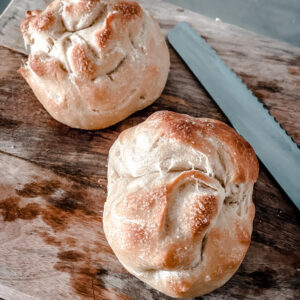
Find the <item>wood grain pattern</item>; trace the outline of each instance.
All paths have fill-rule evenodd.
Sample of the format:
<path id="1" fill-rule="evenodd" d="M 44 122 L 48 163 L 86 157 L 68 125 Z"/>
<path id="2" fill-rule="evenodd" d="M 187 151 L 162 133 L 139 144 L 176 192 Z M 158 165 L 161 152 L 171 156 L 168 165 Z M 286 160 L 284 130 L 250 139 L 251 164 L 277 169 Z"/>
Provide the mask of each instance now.
<path id="1" fill-rule="evenodd" d="M 109 148 L 121 131 L 142 121 L 154 111 L 166 109 L 201 117 L 210 117 L 229 122 L 172 49 L 170 49 L 172 66 L 168 82 L 163 95 L 152 106 L 105 130 L 97 131 L 82 131 L 69 128 L 52 119 L 35 98 L 29 87 L 16 72 L 26 56 L 0 47 L 0 241 L 0 297 L 7 299 L 60 299 L 170 299 L 131 276 L 123 269 L 109 248 L 102 231 L 102 210 L 106 195 L 106 165 Z M 227 63 L 247 84 L 294 139 L 300 144 L 300 49 L 265 38 L 226 24 L 218 23 L 197 14 L 181 10 L 174 6 L 154 0 L 142 2 L 159 21 L 165 34 L 174 25 L 180 21 L 188 21 L 212 46 Z M 300 299 L 300 252 L 299 212 L 261 164 L 260 178 L 255 187 L 254 197 L 256 212 L 252 242 L 248 253 L 238 272 L 225 286 L 210 294 L 198 299 Z"/>

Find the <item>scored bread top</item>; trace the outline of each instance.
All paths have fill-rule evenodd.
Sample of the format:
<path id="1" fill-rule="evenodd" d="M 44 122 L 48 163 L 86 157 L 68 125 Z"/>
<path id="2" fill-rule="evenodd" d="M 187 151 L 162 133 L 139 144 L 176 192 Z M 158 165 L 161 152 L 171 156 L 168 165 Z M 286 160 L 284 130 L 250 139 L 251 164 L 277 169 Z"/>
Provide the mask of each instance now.
<path id="1" fill-rule="evenodd" d="M 253 149 L 244 139 L 225 123 L 210 119 L 201 119 L 166 111 L 155 113 L 139 126 L 123 131 L 110 150 L 108 169 L 108 194 L 104 212 L 104 228 L 107 239 L 121 262 L 134 275 L 159 290 L 173 297 L 195 297 L 209 292 L 225 283 L 234 273 L 242 261 L 250 244 L 254 214 L 254 206 L 252 200 L 253 185 L 258 177 L 258 162 Z"/>
<path id="2" fill-rule="evenodd" d="M 137 2 L 110 0 L 55 0 L 43 11 L 36 10 L 27 12 L 26 17 L 20 26 L 26 45 L 30 46 L 31 53 L 28 62 L 20 71 L 31 87 L 39 100 L 54 118 L 72 127 L 78 127 L 86 129 L 99 129 L 113 124 L 123 119 L 135 111 L 146 107 L 159 97 L 165 85 L 169 69 L 169 53 L 164 38 L 156 21 Z"/>

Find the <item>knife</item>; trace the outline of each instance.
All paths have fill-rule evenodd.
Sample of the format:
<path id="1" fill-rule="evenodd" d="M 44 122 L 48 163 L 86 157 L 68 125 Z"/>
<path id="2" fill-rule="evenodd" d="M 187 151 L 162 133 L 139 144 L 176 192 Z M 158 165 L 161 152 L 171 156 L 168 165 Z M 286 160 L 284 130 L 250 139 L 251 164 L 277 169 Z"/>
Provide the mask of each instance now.
<path id="1" fill-rule="evenodd" d="M 298 146 L 270 114 L 269 112 L 247 87 L 237 76 L 221 59 L 211 47 L 185 22 L 179 24 L 170 31 L 168 35 L 168 39 L 170 43 L 188 66 L 230 121 L 232 125 L 253 147 L 257 155 L 276 180 L 296 206 L 300 210 L 300 150 Z"/>

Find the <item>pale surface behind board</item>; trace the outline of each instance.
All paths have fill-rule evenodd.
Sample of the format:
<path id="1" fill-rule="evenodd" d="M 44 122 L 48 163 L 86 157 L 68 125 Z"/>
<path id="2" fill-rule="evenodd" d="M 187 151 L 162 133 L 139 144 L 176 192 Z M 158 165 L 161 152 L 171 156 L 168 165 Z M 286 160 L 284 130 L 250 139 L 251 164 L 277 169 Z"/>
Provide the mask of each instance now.
<path id="1" fill-rule="evenodd" d="M 0 45 L 10 48 L 23 53 L 27 54 L 28 52 L 24 47 L 23 37 L 20 31 L 20 26 L 21 20 L 25 17 L 25 13 L 27 10 L 40 9 L 44 9 L 48 3 L 52 2 L 48 0 L 37 0 L 39 1 L 31 0 L 22 1 L 16 0 L 12 0 L 7 7 L 3 13 L 0 20 Z"/>
<path id="2" fill-rule="evenodd" d="M 209 117 L 229 122 L 171 48 L 171 71 L 166 88 L 161 98 L 147 109 L 137 113 L 126 120 L 105 130 L 95 132 L 75 130 L 58 123 L 50 117 L 35 98 L 30 88 L 16 72 L 25 56 L 2 47 L 0 51 L 0 156 L 0 234 L 2 242 L 0 246 L 0 298 L 11 299 L 13 291 L 43 299 L 74 299 L 78 298 L 97 299 L 170 299 L 147 286 L 126 272 L 121 266 L 109 248 L 102 231 L 102 210 L 106 196 L 106 173 L 107 155 L 110 147 L 120 132 L 141 122 L 154 111 L 166 109 L 199 117 Z M 161 1 L 142 1 L 159 21 L 165 34 L 179 21 L 188 21 L 208 42 L 264 103 L 293 138 L 300 144 L 300 49 L 245 31 L 175 7 Z M 299 282 L 300 278 L 299 229 L 299 212 L 261 165 L 260 177 L 254 191 L 254 201 L 256 205 L 256 212 L 252 242 L 246 257 L 239 270 L 227 284 L 202 299 L 300 299 Z"/>

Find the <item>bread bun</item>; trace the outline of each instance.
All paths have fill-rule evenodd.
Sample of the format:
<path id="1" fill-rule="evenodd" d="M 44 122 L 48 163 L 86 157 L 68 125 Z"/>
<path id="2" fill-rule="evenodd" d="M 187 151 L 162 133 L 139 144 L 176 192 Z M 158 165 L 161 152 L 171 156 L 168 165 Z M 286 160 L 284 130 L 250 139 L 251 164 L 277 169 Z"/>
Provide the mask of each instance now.
<path id="1" fill-rule="evenodd" d="M 129 272 L 158 290 L 172 297 L 195 297 L 208 293 L 224 284 L 235 273 L 242 261 L 250 244 L 255 209 L 252 200 L 253 186 L 258 176 L 258 161 L 250 144 L 231 128 L 222 122 L 210 119 L 202 119 L 171 112 L 164 111 L 155 113 L 141 124 L 122 132 L 110 150 L 108 168 L 108 195 L 104 211 L 104 230 L 108 241 L 119 260 Z"/>
<path id="2" fill-rule="evenodd" d="M 153 103 L 160 95 L 166 83 L 170 65 L 169 54 L 167 46 L 158 24 L 147 11 L 143 10 L 139 4 L 135 2 L 108 0 L 55 0 L 43 11 L 28 11 L 25 19 L 20 26 L 26 45 L 30 45 L 31 51 L 28 61 L 19 71 L 31 87 L 38 99 L 50 114 L 57 120 L 74 128 L 91 129 L 100 129 L 117 123 L 136 111 L 140 110 Z"/>

